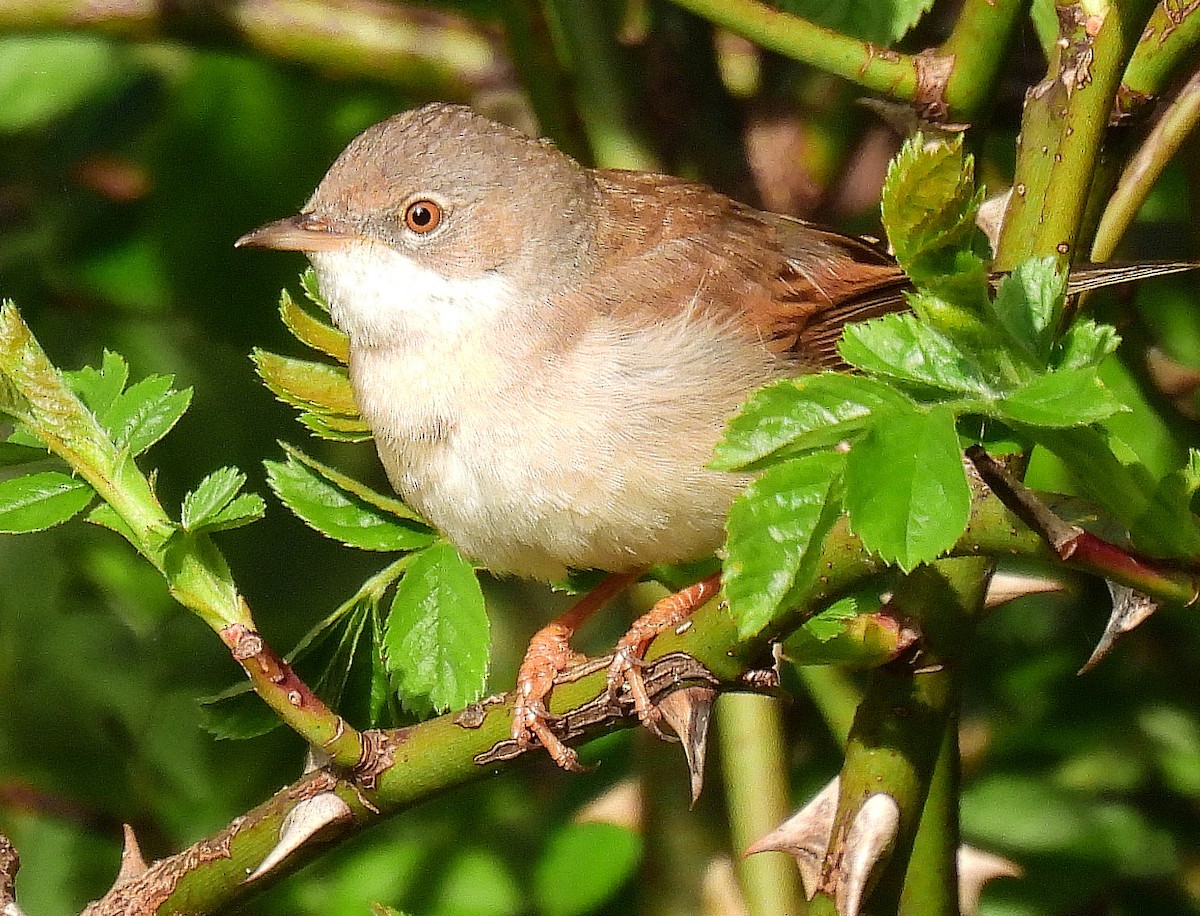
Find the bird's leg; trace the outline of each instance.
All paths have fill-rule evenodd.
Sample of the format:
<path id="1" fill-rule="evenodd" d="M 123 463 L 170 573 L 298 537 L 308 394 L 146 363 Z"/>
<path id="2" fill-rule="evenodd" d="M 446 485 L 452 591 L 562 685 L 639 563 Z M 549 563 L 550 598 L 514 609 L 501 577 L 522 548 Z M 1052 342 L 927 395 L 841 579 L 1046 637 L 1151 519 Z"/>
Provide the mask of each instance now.
<path id="1" fill-rule="evenodd" d="M 531 639 L 518 673 L 516 702 L 513 716 L 512 737 L 523 750 L 529 746 L 532 737 L 536 737 L 558 765 L 568 770 L 582 770 L 576 752 L 561 741 L 551 728 L 555 718 L 546 707 L 546 701 L 560 672 L 584 659 L 570 647 L 569 639 L 596 611 L 638 578 L 641 572 L 611 574 L 558 618 L 537 632 Z"/>
<path id="2" fill-rule="evenodd" d="M 627 687 L 639 718 L 643 725 L 659 737 L 665 737 L 660 728 L 661 713 L 650 701 L 641 671 L 644 657 L 651 643 L 661 633 L 677 628 L 696 610 L 720 590 L 720 574 L 714 574 L 655 603 L 648 612 L 637 620 L 617 644 L 607 675 L 608 691 L 611 700 L 617 703 L 623 689 Z"/>

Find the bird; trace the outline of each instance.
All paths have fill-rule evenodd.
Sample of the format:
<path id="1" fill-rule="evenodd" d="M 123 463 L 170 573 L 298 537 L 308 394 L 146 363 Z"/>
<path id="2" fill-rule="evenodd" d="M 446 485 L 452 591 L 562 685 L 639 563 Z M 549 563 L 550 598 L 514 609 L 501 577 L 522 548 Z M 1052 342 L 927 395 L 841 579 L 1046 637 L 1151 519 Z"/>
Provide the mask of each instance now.
<path id="1" fill-rule="evenodd" d="M 566 769 L 578 768 L 577 754 L 557 737 L 545 702 L 557 673 L 578 659 L 568 643 L 575 629 L 598 607 L 653 565 L 690 561 L 712 555 L 723 541 L 725 514 L 751 477 L 708 466 L 727 422 L 754 391 L 774 380 L 842 366 L 836 347 L 844 325 L 904 309 L 909 280 L 880 244 L 740 203 L 702 184 L 666 175 L 586 167 L 555 147 L 461 106 L 436 102 L 398 114 L 365 130 L 338 156 L 300 213 L 250 231 L 236 245 L 305 252 L 336 324 L 347 334 L 352 388 L 393 488 L 472 560 L 493 573 L 555 582 L 576 568 L 610 573 L 598 589 L 533 637 L 519 673 L 513 736 L 523 748 L 538 740 Z M 619 642 L 609 674 L 610 693 L 627 682 L 642 721 L 655 728 L 656 716 L 638 676 L 638 662 L 657 633 L 675 625 L 720 588 L 712 575 L 658 604 Z"/>

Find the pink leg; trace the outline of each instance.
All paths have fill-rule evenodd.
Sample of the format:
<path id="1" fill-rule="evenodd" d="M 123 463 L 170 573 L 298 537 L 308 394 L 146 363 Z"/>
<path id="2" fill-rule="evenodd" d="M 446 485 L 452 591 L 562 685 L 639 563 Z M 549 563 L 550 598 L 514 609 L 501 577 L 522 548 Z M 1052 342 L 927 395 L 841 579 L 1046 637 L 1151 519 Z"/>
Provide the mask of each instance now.
<path id="1" fill-rule="evenodd" d="M 662 714 L 651 704 L 641 672 L 642 662 L 650 645 L 659 634 L 678 627 L 697 609 L 713 597 L 720 590 L 720 574 L 715 574 L 659 601 L 644 615 L 636 621 L 618 643 L 608 671 L 608 692 L 614 703 L 620 697 L 623 687 L 627 686 L 640 722 L 657 735 L 663 736 L 658 724 Z"/>

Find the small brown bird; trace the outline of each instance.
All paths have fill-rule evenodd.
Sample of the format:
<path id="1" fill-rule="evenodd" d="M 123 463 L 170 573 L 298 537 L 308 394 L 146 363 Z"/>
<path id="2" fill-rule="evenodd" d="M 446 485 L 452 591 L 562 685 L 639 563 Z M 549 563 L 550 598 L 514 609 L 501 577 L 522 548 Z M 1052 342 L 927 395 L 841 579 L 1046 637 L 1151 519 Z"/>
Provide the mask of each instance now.
<path id="1" fill-rule="evenodd" d="M 726 512 L 747 478 L 707 468 L 725 423 L 752 391 L 774 378 L 839 365 L 835 347 L 844 324 L 904 308 L 905 276 L 886 252 L 869 242 L 745 206 L 701 185 L 662 175 L 585 168 L 557 149 L 459 106 L 433 103 L 369 127 L 339 156 L 299 215 L 271 223 L 240 238 L 237 244 L 304 251 L 313 265 L 335 321 L 349 336 L 351 381 L 395 490 L 472 559 L 493 572 L 555 581 L 570 568 L 594 568 L 618 574 L 534 640 L 521 670 L 514 735 L 524 745 L 534 733 L 562 765 L 575 766 L 575 754 L 552 733 L 544 703 L 556 673 L 576 658 L 566 640 L 588 613 L 651 565 L 698 559 L 720 546 Z M 656 633 L 678 621 L 717 589 L 715 577 L 673 597 L 636 624 L 619 646 L 609 688 L 628 682 L 644 721 L 655 722 L 635 665 Z"/>

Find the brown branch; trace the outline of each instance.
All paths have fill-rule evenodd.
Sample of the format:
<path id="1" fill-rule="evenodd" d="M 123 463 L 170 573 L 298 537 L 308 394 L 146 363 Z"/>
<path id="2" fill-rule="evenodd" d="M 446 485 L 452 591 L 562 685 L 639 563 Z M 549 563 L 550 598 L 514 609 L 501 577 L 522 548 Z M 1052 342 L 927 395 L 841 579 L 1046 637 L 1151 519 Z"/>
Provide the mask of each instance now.
<path id="1" fill-rule="evenodd" d="M 18 853 L 12 843 L 4 835 L 0 834 L 0 912 L 7 912 L 9 907 L 15 904 L 15 878 L 20 866 Z"/>

